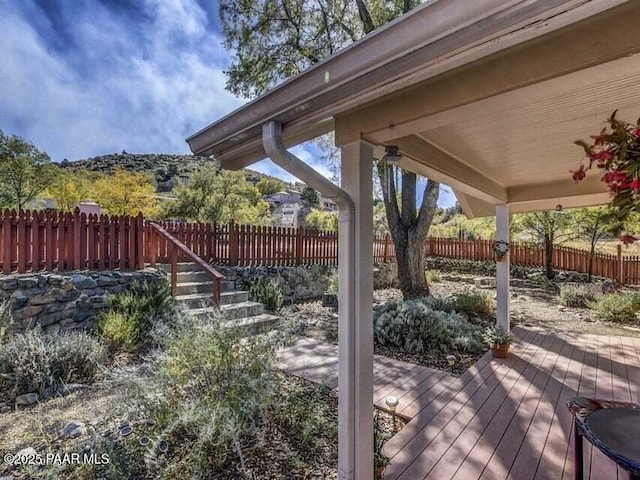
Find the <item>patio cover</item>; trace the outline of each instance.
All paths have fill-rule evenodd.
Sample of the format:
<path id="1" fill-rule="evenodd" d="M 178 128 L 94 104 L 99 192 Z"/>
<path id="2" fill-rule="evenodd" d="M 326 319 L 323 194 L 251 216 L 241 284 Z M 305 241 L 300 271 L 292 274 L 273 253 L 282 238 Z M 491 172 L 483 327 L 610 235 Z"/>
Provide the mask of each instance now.
<path id="1" fill-rule="evenodd" d="M 452 186 L 467 216 L 497 215 L 497 239 L 509 240 L 509 213 L 603 204 L 610 200 L 604 186 L 595 173 L 579 184 L 572 183 L 569 170 L 577 167 L 584 153 L 571 143 L 598 130 L 603 120 L 617 108 L 619 118 L 635 120 L 640 108 L 640 1 L 632 0 L 431 0 L 187 138 L 191 150 L 198 155 L 213 155 L 223 168 L 239 169 L 266 157 L 262 137 L 263 127 L 271 121 L 283 126 L 282 140 L 288 148 L 334 129 L 337 146 L 342 148 L 343 186 L 355 204 L 355 234 L 342 236 L 340 249 L 356 251 L 347 268 L 350 282 L 341 282 L 340 328 L 350 334 L 341 336 L 340 363 L 346 362 L 350 368 L 340 371 L 341 410 L 340 445 L 340 478 L 371 479 L 370 427 L 371 391 L 370 260 L 364 252 L 371 249 L 367 218 L 371 208 L 370 187 L 362 179 L 370 176 L 373 157 L 380 157 L 385 145 L 398 145 L 403 155 L 401 166 Z M 509 255 L 497 263 L 498 323 L 508 328 Z"/>

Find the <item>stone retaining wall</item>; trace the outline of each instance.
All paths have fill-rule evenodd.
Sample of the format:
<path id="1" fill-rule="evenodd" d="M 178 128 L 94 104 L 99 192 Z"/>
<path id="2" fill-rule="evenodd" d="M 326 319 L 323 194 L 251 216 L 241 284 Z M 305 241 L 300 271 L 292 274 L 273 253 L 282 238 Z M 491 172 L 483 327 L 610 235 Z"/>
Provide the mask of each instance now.
<path id="1" fill-rule="evenodd" d="M 317 266 L 267 267 L 232 267 L 215 265 L 215 268 L 229 280 L 235 282 L 238 289 L 244 288 L 244 284 L 256 279 L 278 279 L 283 291 L 286 303 L 319 299 L 326 291 L 329 285 L 331 277 L 336 274 L 336 268 L 328 266 Z M 397 285 L 397 268 L 395 264 L 387 263 L 374 266 L 374 288 L 385 288 Z"/>
<path id="2" fill-rule="evenodd" d="M 10 300 L 14 321 L 11 330 L 20 331 L 39 325 L 48 331 L 79 329 L 89 328 L 93 319 L 106 307 L 106 296 L 110 293 L 118 293 L 126 290 L 136 281 L 166 281 L 166 273 L 155 269 L 149 269 L 141 271 L 111 271 L 91 272 L 85 271 L 60 274 L 45 272 L 16 275 L 0 275 L 0 300 Z"/>

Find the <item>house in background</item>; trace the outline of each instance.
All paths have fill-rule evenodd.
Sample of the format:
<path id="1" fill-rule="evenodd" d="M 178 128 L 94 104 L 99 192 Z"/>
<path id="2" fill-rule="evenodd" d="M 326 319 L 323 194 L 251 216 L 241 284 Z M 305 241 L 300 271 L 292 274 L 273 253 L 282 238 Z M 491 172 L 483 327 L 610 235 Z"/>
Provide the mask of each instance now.
<path id="1" fill-rule="evenodd" d="M 301 224 L 300 213 L 302 211 L 301 198 L 301 193 L 293 189 L 287 189 L 265 197 L 265 200 L 269 203 L 274 226 L 285 227 L 291 227 L 296 228 Z"/>

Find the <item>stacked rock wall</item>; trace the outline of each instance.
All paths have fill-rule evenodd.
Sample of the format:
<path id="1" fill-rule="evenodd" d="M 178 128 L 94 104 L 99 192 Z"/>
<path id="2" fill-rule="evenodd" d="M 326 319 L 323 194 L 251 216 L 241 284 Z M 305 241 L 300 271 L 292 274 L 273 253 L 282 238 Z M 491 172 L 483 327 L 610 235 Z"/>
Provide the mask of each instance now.
<path id="1" fill-rule="evenodd" d="M 46 272 L 28 274 L 0 276 L 0 299 L 9 300 L 14 321 L 11 330 L 20 331 L 39 325 L 48 331 L 90 328 L 92 322 L 107 305 L 107 295 L 126 291 L 135 281 L 166 281 L 166 274 L 160 270 L 148 269 L 140 271 L 130 271 L 72 272 L 61 274 Z"/>

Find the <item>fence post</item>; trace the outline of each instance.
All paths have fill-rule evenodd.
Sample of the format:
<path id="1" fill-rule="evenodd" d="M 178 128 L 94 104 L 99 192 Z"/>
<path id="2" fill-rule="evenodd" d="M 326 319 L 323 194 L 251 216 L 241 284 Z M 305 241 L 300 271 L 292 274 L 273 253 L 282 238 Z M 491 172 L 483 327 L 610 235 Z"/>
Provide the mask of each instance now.
<path id="1" fill-rule="evenodd" d="M 622 245 L 618 244 L 617 247 L 617 271 L 618 269 L 617 281 L 621 284 L 625 284 L 624 266 L 622 252 Z"/>
<path id="2" fill-rule="evenodd" d="M 383 262 L 386 263 L 388 262 L 389 239 L 389 234 L 385 234 L 384 241 L 383 258 Z"/>
<path id="3" fill-rule="evenodd" d="M 145 258 L 144 249 L 145 245 L 144 238 L 144 218 L 142 212 L 139 212 L 135 224 L 135 233 L 136 249 L 137 257 L 134 263 L 137 269 L 142 270 L 145 268 Z"/>
<path id="4" fill-rule="evenodd" d="M 239 250 L 239 242 L 237 226 L 235 224 L 233 220 L 228 224 L 229 252 L 229 266 L 238 266 Z"/>
<path id="5" fill-rule="evenodd" d="M 81 244 L 80 246 L 81 232 L 80 210 L 77 206 L 74 211 L 72 225 L 73 259 L 73 267 L 76 271 L 82 269 L 81 263 Z"/>
<path id="6" fill-rule="evenodd" d="M 298 226 L 296 230 L 295 247 L 295 253 L 296 265 L 302 265 L 303 261 L 303 228 Z"/>

